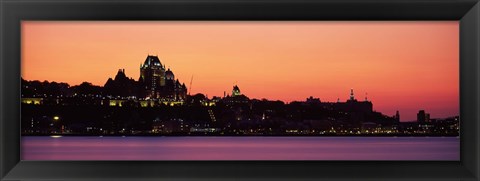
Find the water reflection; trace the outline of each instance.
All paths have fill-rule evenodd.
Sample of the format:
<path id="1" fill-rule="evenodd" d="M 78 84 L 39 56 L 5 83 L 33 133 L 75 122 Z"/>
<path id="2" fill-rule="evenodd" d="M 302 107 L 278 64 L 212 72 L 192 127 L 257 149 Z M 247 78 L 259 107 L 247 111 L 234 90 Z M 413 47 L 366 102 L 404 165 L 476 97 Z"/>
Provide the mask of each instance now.
<path id="1" fill-rule="evenodd" d="M 71 137 L 67 136 L 59 137 L 27 137 L 22 137 L 22 160 L 460 160 L 460 139 L 456 137 L 127 137 Z"/>

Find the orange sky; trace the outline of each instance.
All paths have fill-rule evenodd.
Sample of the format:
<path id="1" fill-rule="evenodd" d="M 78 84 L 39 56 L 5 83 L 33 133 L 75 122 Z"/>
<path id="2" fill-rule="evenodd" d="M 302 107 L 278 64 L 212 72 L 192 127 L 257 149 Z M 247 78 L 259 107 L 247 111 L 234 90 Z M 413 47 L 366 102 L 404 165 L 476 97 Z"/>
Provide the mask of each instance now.
<path id="1" fill-rule="evenodd" d="M 295 100 L 304 100 L 309 96 L 319 97 L 323 101 L 348 100 L 350 88 L 354 89 L 358 100 L 364 100 L 366 92 L 374 105 L 374 109 L 388 115 L 392 115 L 399 109 L 402 121 L 415 120 L 418 109 L 425 109 L 433 118 L 459 115 L 459 21 L 398 21 L 382 22 L 363 21 L 276 22 L 209 22 L 169 21 L 132 22 L 54 21 L 23 21 L 22 26 L 22 77 L 27 80 L 42 80 L 66 82 L 73 86 L 84 81 L 103 86 L 109 77 L 113 78 L 119 69 L 125 69 L 127 76 L 139 79 L 139 67 L 148 54 L 158 55 L 162 63 L 171 68 L 177 78 L 188 86 L 193 75 L 192 93 L 203 93 L 209 96 L 222 96 L 224 91 L 231 92 L 233 84 L 237 83 L 243 93 L 251 98 L 264 98 L 289 102 Z"/>

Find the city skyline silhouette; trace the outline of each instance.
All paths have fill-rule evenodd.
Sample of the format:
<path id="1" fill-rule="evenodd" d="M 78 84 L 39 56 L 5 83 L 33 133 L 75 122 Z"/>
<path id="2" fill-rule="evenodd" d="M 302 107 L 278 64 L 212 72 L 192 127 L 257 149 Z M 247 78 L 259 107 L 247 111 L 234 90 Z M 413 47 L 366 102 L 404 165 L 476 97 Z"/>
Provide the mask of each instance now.
<path id="1" fill-rule="evenodd" d="M 357 100 L 363 100 L 368 93 L 368 99 L 374 103 L 374 110 L 390 115 L 399 110 L 403 121 L 415 120 L 418 110 L 425 110 L 431 113 L 433 117 L 445 117 L 459 114 L 458 22 L 451 21 L 437 22 L 295 22 L 284 23 L 266 22 L 256 23 L 234 22 L 71 22 L 27 21 L 22 23 L 22 77 L 27 80 L 44 80 L 69 83 L 72 87 L 86 81 L 103 87 L 109 77 L 113 78 L 118 69 L 124 69 L 127 76 L 137 80 L 139 76 L 139 66 L 148 54 L 157 55 L 165 66 L 175 71 L 175 76 L 195 93 L 200 93 L 210 96 L 223 96 L 236 82 L 249 98 L 279 100 L 286 102 L 302 101 L 311 96 L 318 98 L 323 102 L 346 101 L 351 88 L 355 89 Z M 193 87 L 188 85 L 193 74 Z"/>

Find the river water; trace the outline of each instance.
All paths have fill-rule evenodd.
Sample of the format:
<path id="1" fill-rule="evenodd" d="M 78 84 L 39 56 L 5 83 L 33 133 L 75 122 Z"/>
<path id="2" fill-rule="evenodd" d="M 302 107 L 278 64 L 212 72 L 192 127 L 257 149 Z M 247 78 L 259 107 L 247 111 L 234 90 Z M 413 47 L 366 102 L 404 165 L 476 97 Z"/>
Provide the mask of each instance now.
<path id="1" fill-rule="evenodd" d="M 61 137 L 55 136 L 23 136 L 21 142 L 22 160 L 460 160 L 460 137 L 454 137 L 135 137 L 107 136 L 101 137 L 95 136 L 65 136 Z"/>

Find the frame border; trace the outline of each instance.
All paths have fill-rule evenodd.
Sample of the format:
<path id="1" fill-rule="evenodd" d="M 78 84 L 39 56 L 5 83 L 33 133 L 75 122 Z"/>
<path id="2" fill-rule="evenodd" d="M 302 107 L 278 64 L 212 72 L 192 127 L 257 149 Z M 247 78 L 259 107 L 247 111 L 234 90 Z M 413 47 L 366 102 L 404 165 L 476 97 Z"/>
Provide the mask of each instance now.
<path id="1" fill-rule="evenodd" d="M 149 180 L 154 179 L 177 180 L 436 180 L 458 180 L 467 181 L 480 180 L 479 140 L 480 136 L 479 118 L 480 104 L 479 98 L 480 88 L 479 80 L 480 60 L 480 5 L 477 0 L 339 0 L 335 1 L 327 0 L 152 0 L 19 0 L 0 0 L 0 180 Z M 290 161 L 20 161 L 20 93 L 20 65 L 21 55 L 20 36 L 22 20 L 215 20 L 247 20 L 251 21 L 268 20 L 274 21 L 317 20 L 460 20 L 460 71 L 461 161 Z"/>

